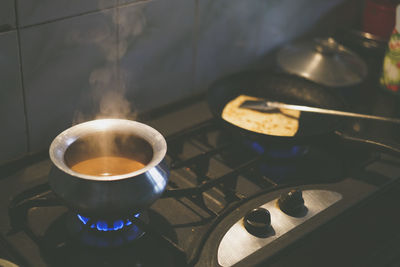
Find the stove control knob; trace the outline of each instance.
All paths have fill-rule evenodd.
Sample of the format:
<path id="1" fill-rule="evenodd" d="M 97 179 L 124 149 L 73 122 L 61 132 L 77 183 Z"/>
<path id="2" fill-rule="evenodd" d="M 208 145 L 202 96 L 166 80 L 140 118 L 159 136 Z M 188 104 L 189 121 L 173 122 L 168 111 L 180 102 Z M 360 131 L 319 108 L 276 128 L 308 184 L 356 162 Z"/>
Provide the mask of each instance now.
<path id="1" fill-rule="evenodd" d="M 280 209 L 287 214 L 295 217 L 302 216 L 307 210 L 305 206 L 304 205 L 304 200 L 302 196 L 302 191 L 300 190 L 291 190 L 287 193 L 282 194 L 278 200 L 278 204 Z"/>
<path id="2" fill-rule="evenodd" d="M 247 231 L 251 234 L 258 237 L 265 237 L 268 233 L 269 232 L 271 227 L 271 217 L 270 213 L 267 209 L 261 208 L 256 208 L 247 213 L 244 218 L 244 225 Z"/>

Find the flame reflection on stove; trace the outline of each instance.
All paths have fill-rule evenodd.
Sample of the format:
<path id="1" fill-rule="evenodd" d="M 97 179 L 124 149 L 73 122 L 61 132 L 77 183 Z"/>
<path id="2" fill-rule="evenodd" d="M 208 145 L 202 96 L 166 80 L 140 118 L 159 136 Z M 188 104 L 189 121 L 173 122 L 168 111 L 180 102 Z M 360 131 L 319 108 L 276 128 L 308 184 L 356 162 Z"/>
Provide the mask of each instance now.
<path id="1" fill-rule="evenodd" d="M 106 232 L 107 231 L 116 231 L 121 229 L 132 224 L 132 221 L 128 219 L 124 219 L 126 220 L 117 220 L 112 223 L 109 224 L 108 222 L 100 220 L 90 225 L 90 228 L 97 229 L 97 230 Z M 77 214 L 78 219 L 85 225 L 90 221 L 90 218 Z M 133 216 L 137 218 L 140 216 L 140 213 L 138 213 Z"/>

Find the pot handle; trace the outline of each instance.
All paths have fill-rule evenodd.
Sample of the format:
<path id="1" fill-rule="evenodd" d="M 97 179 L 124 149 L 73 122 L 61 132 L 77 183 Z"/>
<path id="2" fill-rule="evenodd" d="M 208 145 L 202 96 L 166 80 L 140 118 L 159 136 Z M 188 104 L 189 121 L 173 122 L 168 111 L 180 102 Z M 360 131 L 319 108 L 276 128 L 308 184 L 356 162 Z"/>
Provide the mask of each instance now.
<path id="1" fill-rule="evenodd" d="M 345 141 L 347 141 L 351 143 L 356 144 L 362 145 L 378 151 L 386 153 L 395 155 L 396 156 L 400 156 L 400 144 L 391 140 L 383 138 L 375 137 L 369 137 L 353 136 L 339 131 L 335 131 L 335 134 Z"/>

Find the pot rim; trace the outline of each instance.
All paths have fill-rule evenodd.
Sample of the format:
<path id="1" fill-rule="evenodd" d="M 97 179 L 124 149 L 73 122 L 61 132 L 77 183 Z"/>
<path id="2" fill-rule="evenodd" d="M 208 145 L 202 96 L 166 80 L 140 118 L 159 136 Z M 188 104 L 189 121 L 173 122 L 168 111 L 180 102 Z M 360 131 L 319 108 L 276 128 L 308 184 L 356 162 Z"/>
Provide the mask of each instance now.
<path id="1" fill-rule="evenodd" d="M 165 138 L 155 129 L 143 123 L 125 119 L 98 119 L 78 124 L 65 130 L 54 139 L 51 144 L 49 150 L 50 159 L 57 168 L 66 173 L 74 177 L 87 180 L 104 181 L 112 181 L 121 180 L 134 177 L 149 171 L 155 174 L 157 171 L 152 169 L 158 165 L 165 157 L 167 149 L 167 144 Z M 128 133 L 144 139 L 151 145 L 153 152 L 153 156 L 149 163 L 144 167 L 136 171 L 119 175 L 105 176 L 98 176 L 83 174 L 72 170 L 65 162 L 64 155 L 70 145 L 71 145 L 80 138 L 95 133 L 108 131 L 108 130 Z"/>

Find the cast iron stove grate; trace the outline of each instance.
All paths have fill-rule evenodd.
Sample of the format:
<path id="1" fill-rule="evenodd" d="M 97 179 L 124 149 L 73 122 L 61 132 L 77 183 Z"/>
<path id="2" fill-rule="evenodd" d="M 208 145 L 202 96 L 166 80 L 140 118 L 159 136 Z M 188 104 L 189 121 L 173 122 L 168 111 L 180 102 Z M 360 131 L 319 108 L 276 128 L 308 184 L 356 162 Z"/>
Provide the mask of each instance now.
<path id="1" fill-rule="evenodd" d="M 216 225 L 223 215 L 228 213 L 248 199 L 282 187 L 322 181 L 307 178 L 291 180 L 274 179 L 263 174 L 261 166 L 266 162 L 282 162 L 282 160 L 272 158 L 268 155 L 258 153 L 250 150 L 226 133 L 213 118 L 185 129 L 167 137 L 168 148 L 167 160 L 171 169 L 171 177 L 166 191 L 158 202 L 162 206 L 167 199 L 173 199 L 193 211 L 200 209 L 203 215 L 201 220 L 191 224 L 193 235 L 188 242 L 179 242 L 179 238 L 171 237 L 161 231 L 159 222 L 150 220 L 148 224 L 133 216 L 130 218 L 132 222 L 145 231 L 147 235 L 169 249 L 167 251 L 175 256 L 171 263 L 175 264 L 185 262 L 189 265 L 193 264 L 198 260 L 199 252 L 211 228 Z M 24 191 L 13 198 L 9 207 L 9 213 L 12 230 L 9 234 L 15 234 L 22 231 L 34 241 L 45 256 L 51 258 L 47 261 L 52 263 L 54 255 L 67 257 L 65 250 L 70 236 L 65 235 L 50 242 L 45 236 L 37 234 L 29 218 L 30 211 L 36 209 L 63 206 L 60 201 L 51 191 L 49 185 L 44 183 Z M 324 182 L 330 182 L 341 177 L 346 170 L 347 166 L 341 159 L 336 167 L 338 172 L 334 178 Z M 343 153 L 333 145 L 322 150 L 330 150 L 329 154 Z M 238 164 L 223 155 L 239 152 L 237 156 Z M 107 260 L 103 258 L 102 262 L 94 262 L 107 267 Z M 298 158 L 283 160 L 286 162 L 297 162 Z M 87 260 L 80 263 L 90 264 L 94 263 Z M 192 238 L 198 234 L 200 238 Z M 187 243 L 194 243 L 189 247 Z"/>

